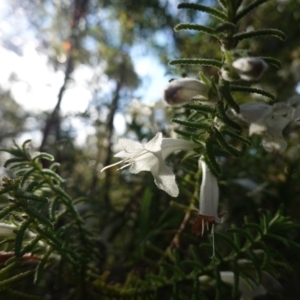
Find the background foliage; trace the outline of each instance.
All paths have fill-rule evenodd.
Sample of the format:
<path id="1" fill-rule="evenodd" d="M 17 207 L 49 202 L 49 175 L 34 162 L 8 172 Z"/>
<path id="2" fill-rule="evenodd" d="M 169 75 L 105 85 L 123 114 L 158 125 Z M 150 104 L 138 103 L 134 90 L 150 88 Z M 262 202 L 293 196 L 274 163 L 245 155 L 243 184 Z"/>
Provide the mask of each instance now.
<path id="1" fill-rule="evenodd" d="M 169 121 L 173 115 L 182 111 L 142 102 L 145 84 L 136 72 L 133 48 L 158 60 L 166 67 L 166 74 L 176 77 L 187 75 L 196 77 L 200 66 L 169 66 L 167 61 L 181 57 L 200 57 L 220 59 L 221 54 L 213 38 L 200 33 L 174 32 L 173 27 L 180 22 L 194 22 L 214 26 L 216 20 L 201 12 L 178 10 L 176 1 L 107 1 L 85 0 L 63 1 L 10 1 L 11 9 L 19 8 L 28 20 L 28 29 L 39 41 L 38 49 L 48 57 L 48 62 L 55 70 L 63 70 L 65 79 L 58 93 L 57 103 L 53 110 L 41 112 L 27 111 L 13 99 L 9 89 L 1 89 L 1 148 L 6 148 L 1 157 L 3 179 L 0 198 L 2 227 L 13 226 L 14 233 L 8 235 L 6 230 L 0 228 L 0 294 L 3 299 L 103 299 L 115 298 L 166 299 L 239 299 L 238 281 L 243 277 L 264 284 L 265 271 L 277 279 L 283 290 L 267 287 L 268 293 L 258 299 L 295 299 L 299 292 L 300 235 L 297 224 L 299 219 L 299 128 L 293 124 L 284 130 L 289 145 L 285 154 L 267 153 L 260 145 L 260 137 L 253 137 L 251 146 L 244 150 L 242 159 L 228 158 L 222 164 L 220 211 L 227 211 L 226 222 L 217 229 L 216 237 L 217 257 L 211 260 L 211 242 L 209 236 L 201 238 L 194 236 L 191 231 L 194 216 L 190 208 L 197 202 L 199 185 L 201 177 L 192 158 L 182 162 L 183 155 L 174 155 L 168 159 L 168 165 L 175 166 L 177 180 L 181 191 L 178 198 L 172 199 L 164 192 L 156 188 L 151 173 L 134 174 L 108 169 L 105 174 L 99 172 L 102 167 L 113 162 L 113 145 L 117 139 L 115 116 L 120 112 L 125 116 L 126 124 L 123 136 L 145 141 L 151 139 L 158 130 L 171 137 L 173 126 Z M 240 30 L 279 27 L 289 38 L 284 42 L 271 38 L 244 40 L 238 48 L 249 48 L 258 56 L 272 56 L 281 61 L 283 67 L 278 71 L 270 66 L 259 86 L 276 95 L 276 101 L 284 101 L 295 94 L 300 79 L 299 14 L 300 0 L 269 0 L 240 21 Z M 66 90 L 77 83 L 73 77 L 74 72 L 83 65 L 94 69 L 93 81 L 87 83 L 94 96 L 84 114 L 62 114 L 61 107 Z M 94 128 L 93 133 L 86 136 L 85 141 L 79 144 L 75 141 L 77 133 L 70 125 L 74 119 Z M 24 141 L 24 133 L 39 131 L 41 138 L 32 146 Z M 233 271 L 236 275 L 231 285 L 221 282 L 220 271 Z M 216 76 L 216 71 L 210 67 L 201 67 L 207 77 Z M 3 35 L 2 45 L 9 48 L 7 41 L 14 39 L 14 33 Z M 239 94 L 236 99 L 241 103 L 253 100 L 251 96 Z M 212 281 L 199 282 L 198 278 L 205 275 L 211 277 Z M 196 1 L 203 4 L 220 7 L 213 1 Z M 23 141 L 14 146 L 12 138 Z M 28 120 L 35 119 L 34 128 Z M 73 105 L 81 100 L 79 94 Z M 243 6 L 253 2 L 244 0 Z M 162 91 L 157 91 L 156 102 Z M 257 101 L 267 101 L 262 97 Z"/>

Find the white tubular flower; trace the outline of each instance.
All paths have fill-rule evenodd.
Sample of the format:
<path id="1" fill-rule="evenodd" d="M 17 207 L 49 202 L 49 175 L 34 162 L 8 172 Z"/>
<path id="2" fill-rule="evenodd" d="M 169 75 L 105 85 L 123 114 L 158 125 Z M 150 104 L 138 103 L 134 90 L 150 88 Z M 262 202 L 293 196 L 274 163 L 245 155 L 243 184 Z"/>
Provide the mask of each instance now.
<path id="1" fill-rule="evenodd" d="M 181 79 L 176 79 L 170 82 L 167 86 L 164 91 L 163 98 L 168 104 L 174 106 L 178 106 L 183 104 L 191 100 L 196 99 L 194 100 L 203 99 L 207 100 L 208 96 L 209 87 L 199 80 L 192 78 L 179 78 Z"/>
<path id="2" fill-rule="evenodd" d="M 204 160 L 201 157 L 199 161 L 202 167 L 202 180 L 200 192 L 199 207 L 198 215 L 193 226 L 193 232 L 197 235 L 203 236 L 206 227 L 208 231 L 211 227 L 211 232 L 213 243 L 213 258 L 214 256 L 214 225 L 218 223 L 223 223 L 223 214 L 218 214 L 219 194 L 219 189 L 216 177 L 212 174 Z"/>
<path id="3" fill-rule="evenodd" d="M 122 163 L 126 164 L 119 169 L 122 169 L 130 166 L 129 171 L 134 174 L 136 174 L 142 171 L 150 171 L 155 179 L 155 182 L 158 188 L 163 190 L 171 196 L 174 197 L 178 196 L 179 192 L 173 171 L 167 167 L 164 160 L 173 152 L 179 150 L 191 150 L 195 148 L 195 144 L 191 142 L 179 139 L 165 138 L 162 137 L 162 133 L 158 133 L 154 138 L 147 143 L 143 144 L 127 139 L 120 139 L 118 142 L 117 147 L 123 149 L 114 156 L 122 159 L 122 160 L 114 164 L 107 166 L 101 170 L 101 172 L 108 168 L 112 167 Z"/>
<path id="4" fill-rule="evenodd" d="M 256 103 L 254 102 L 240 105 L 240 112 L 238 113 L 232 110 L 231 113 L 232 115 L 241 121 L 249 125 L 249 135 L 256 134 L 262 135 L 263 139 L 262 144 L 266 151 L 271 152 L 275 150 L 281 153 L 285 151 L 287 144 L 283 138 L 282 133 L 283 129 L 292 121 L 291 110 L 285 103 L 278 103 L 272 106 L 266 104 Z"/>
<path id="5" fill-rule="evenodd" d="M 264 60 L 260 58 L 256 57 L 243 57 L 245 58 L 240 58 L 234 61 L 232 64 L 233 67 L 239 75 L 241 79 L 247 81 L 256 80 L 260 79 L 263 74 L 267 70 L 268 66 Z"/>

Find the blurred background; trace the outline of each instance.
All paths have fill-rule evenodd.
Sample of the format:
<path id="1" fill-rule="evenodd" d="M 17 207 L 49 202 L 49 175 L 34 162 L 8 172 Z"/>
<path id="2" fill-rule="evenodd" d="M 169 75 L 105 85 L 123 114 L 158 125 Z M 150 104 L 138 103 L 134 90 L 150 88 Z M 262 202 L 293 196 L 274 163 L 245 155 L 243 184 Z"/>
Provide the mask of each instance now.
<path id="1" fill-rule="evenodd" d="M 168 66 L 168 60 L 185 57 L 221 58 L 219 46 L 213 38 L 202 34 L 184 31 L 175 33 L 173 27 L 180 22 L 193 22 L 212 25 L 216 22 L 203 13 L 177 9 L 178 3 L 188 1 L 166 0 L 21 0 L 1 0 L 0 5 L 0 140 L 1 148 L 11 146 L 14 138 L 18 143 L 32 138 L 31 150 L 52 153 L 60 164 L 59 175 L 66 179 L 65 188 L 72 197 L 87 197 L 86 203 L 78 205 L 78 209 L 88 224 L 100 238 L 99 248 L 106 255 L 102 268 L 111 270 L 111 281 L 123 282 L 129 270 L 144 273 L 149 266 L 149 261 L 158 259 L 156 254 L 148 250 L 149 242 L 162 251 L 168 247 L 184 216 L 183 212 L 169 205 L 169 196 L 156 188 L 151 173 L 132 175 L 127 171 L 117 172 L 115 168 L 109 169 L 104 173 L 98 172 L 105 166 L 115 162 L 113 146 L 120 136 L 146 142 L 159 132 L 170 138 L 174 126 L 169 122 L 174 112 L 171 108 L 166 108 L 161 99 L 162 92 L 169 79 L 184 76 L 197 77 L 200 68 L 193 66 L 187 68 Z M 286 154 L 266 153 L 260 145 L 260 137 L 254 137 L 252 146 L 246 150 L 242 160 L 230 159 L 223 162 L 223 174 L 220 182 L 222 211 L 227 210 L 225 226 L 242 223 L 245 215 L 254 220 L 258 218 L 258 209 L 263 208 L 275 212 L 281 203 L 285 204 L 286 213 L 296 220 L 300 217 L 299 197 L 300 193 L 299 129 L 294 123 L 284 130 L 284 135 L 289 144 Z M 285 32 L 289 38 L 284 42 L 272 37 L 241 42 L 237 48 L 251 50 L 254 56 L 271 56 L 283 62 L 280 71 L 270 67 L 258 86 L 276 95 L 276 101 L 285 101 L 300 91 L 300 0 L 274 0 L 266 3 L 242 19 L 239 31 L 263 28 L 277 28 Z M 181 156 L 172 156 L 167 164 L 176 166 L 177 178 L 182 193 L 175 201 L 185 205 L 189 205 L 194 175 L 197 171 L 193 159 L 181 164 Z M 266 102 L 267 98 L 236 94 L 236 98 L 240 104 L 251 101 Z M 289 278 L 281 279 L 285 285 L 292 284 L 295 290 L 300 289 L 299 278 L 296 270 Z M 185 229 L 187 237 L 182 240 L 182 250 L 196 238 L 192 236 L 190 223 Z M 200 69 L 208 76 L 217 76 L 214 69 L 206 67 Z M 5 174 L 4 161 L 10 156 L 1 153 L 1 174 Z M 195 1 L 208 5 L 217 5 L 216 1 Z M 252 2 L 245 0 L 242 5 Z M 295 240 L 300 237 L 295 233 Z"/>

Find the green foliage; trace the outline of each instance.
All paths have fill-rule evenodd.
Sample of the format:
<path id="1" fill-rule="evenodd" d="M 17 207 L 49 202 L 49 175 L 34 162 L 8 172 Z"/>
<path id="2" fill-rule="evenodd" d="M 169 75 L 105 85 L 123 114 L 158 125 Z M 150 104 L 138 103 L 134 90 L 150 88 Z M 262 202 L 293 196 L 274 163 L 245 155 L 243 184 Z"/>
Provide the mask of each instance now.
<path id="1" fill-rule="evenodd" d="M 7 220 L 11 213 L 15 218 L 15 232 L 14 253 L 1 271 L 2 272 L 11 267 L 11 264 L 16 264 L 15 268 L 22 264 L 22 260 L 31 259 L 41 260 L 34 270 L 23 272 L 16 276 L 11 276 L 8 272 L 8 278 L 2 281 L 2 287 L 12 287 L 14 283 L 24 278 L 35 276 L 35 282 L 40 281 L 45 266 L 53 268 L 58 265 L 60 261 L 65 261 L 65 267 L 64 272 L 72 272 L 80 283 L 81 294 L 85 288 L 83 285 L 89 269 L 93 269 L 102 256 L 97 249 L 91 233 L 85 228 L 84 221 L 78 213 L 69 195 L 66 194 L 61 187 L 64 181 L 54 172 L 42 166 L 41 159 L 47 159 L 53 162 L 53 157 L 44 153 L 31 156 L 26 148 L 27 141 L 20 147 L 15 144 L 15 148 L 5 149 L 1 150 L 12 154 L 17 160 L 13 158 L 8 160 L 6 164 L 10 168 L 15 170 L 20 176 L 13 179 L 3 178 L 1 193 L 7 195 L 12 203 L 1 211 L 1 220 Z M 55 201 L 57 208 L 52 208 L 51 217 L 51 221 L 45 212 L 44 208 Z M 62 222 L 67 224 L 57 230 L 57 224 Z"/>
<path id="2" fill-rule="evenodd" d="M 12 148 L 3 147 L 2 151 L 11 155 L 4 164 L 8 175 L 2 177 L 0 221 L 0 299 L 43 299 L 48 292 L 54 299 L 237 299 L 242 296 L 238 286 L 243 280 L 255 289 L 257 285 L 264 285 L 265 276 L 272 277 L 274 282 L 292 273 L 299 279 L 299 206 L 297 202 L 299 170 L 299 156 L 290 154 L 285 156 L 263 152 L 258 137 L 247 139 L 243 128 L 229 117 L 228 109 L 239 112 L 239 104 L 248 102 L 252 93 L 276 100 L 275 95 L 280 89 L 280 84 L 272 86 L 272 94 L 266 91 L 264 84 L 261 89 L 251 87 L 252 81 L 242 86 L 223 79 L 220 73 L 239 56 L 250 55 L 246 48 L 257 50 L 258 45 L 268 43 L 263 39 L 251 39 L 262 36 L 275 36 L 271 43 L 277 43 L 287 37 L 278 29 L 263 29 L 238 33 L 250 24 L 259 25 L 265 18 L 253 17 L 252 13 L 266 15 L 263 1 L 236 1 L 218 0 L 219 6 L 215 8 L 196 3 L 181 3 L 178 8 L 187 10 L 189 20 L 176 26 L 175 31 L 190 30 L 201 32 L 188 38 L 184 32 L 173 38 L 179 51 L 170 50 L 173 59 L 180 51 L 182 58 L 170 60 L 170 66 L 180 66 L 179 73 L 196 73 L 210 89 L 207 102 L 193 101 L 176 110 L 172 121 L 176 126 L 175 132 L 196 143 L 195 152 L 184 157 L 180 154 L 169 156 L 167 163 L 176 167 L 176 176 L 180 191 L 180 196 L 172 201 L 162 192 L 156 189 L 152 177 L 142 173 L 134 177 L 127 173 L 119 174 L 113 168 L 105 175 L 98 170 L 111 163 L 114 113 L 127 106 L 126 99 L 139 82 L 127 50 L 138 33 L 147 41 L 153 34 L 153 27 L 159 27 L 163 31 L 173 26 L 176 19 L 160 1 L 153 1 L 145 7 L 144 2 L 116 1 L 113 8 L 110 1 L 101 1 L 101 9 L 108 19 L 118 17 L 119 28 L 113 38 L 111 28 L 105 33 L 104 22 L 74 29 L 79 35 L 72 55 L 76 64 L 95 59 L 84 48 L 84 35 L 88 29 L 98 41 L 96 53 L 102 57 L 93 63 L 96 67 L 105 61 L 104 72 L 116 85 L 111 102 L 100 96 L 95 110 L 97 115 L 94 122 L 89 119 L 95 112 L 86 112 L 81 118 L 93 123 L 95 131 L 82 147 L 74 146 L 71 137 L 68 145 L 60 136 L 64 130 L 57 130 L 56 140 L 52 145 L 50 137 L 46 144 L 54 156 L 44 151 L 34 154 L 29 149 L 29 140 L 20 147 L 16 142 Z M 218 178 L 221 190 L 222 206 L 228 213 L 223 224 L 215 227 L 215 233 L 200 237 L 192 234 L 191 229 L 199 196 L 201 172 L 198 167 L 198 156 L 203 156 L 211 172 Z M 132 121 L 125 134 L 136 136 L 140 140 L 149 140 L 158 127 L 168 136 L 169 132 L 165 121 L 157 126 L 149 116 L 149 127 L 138 120 L 139 115 L 131 114 Z M 285 56 L 281 44 L 271 44 L 268 51 L 253 51 L 273 67 L 286 69 L 287 59 L 298 55 L 296 51 Z M 198 23 L 199 10 L 213 17 L 202 25 Z M 56 35 L 53 43 L 58 45 L 50 60 L 63 51 Z M 281 50 L 280 61 L 270 56 L 276 47 Z M 272 14 L 266 9 L 271 19 L 275 18 L 274 0 L 265 4 L 273 7 Z M 67 27 L 70 17 L 68 12 L 59 27 Z M 230 272 L 233 277 L 230 285 L 225 279 L 224 272 Z M 100 114 L 109 109 L 107 123 Z M 286 89 L 291 87 L 281 78 Z M 165 61 L 169 55 L 165 54 L 160 58 Z M 297 141 L 290 140 L 291 149 Z M 273 68 L 269 78 L 276 75 Z M 164 48 L 157 42 L 156 49 Z M 171 112 L 166 108 L 167 119 Z M 19 122 L 16 131 L 21 131 Z M 295 7 L 290 14 L 294 16 Z M 275 295 L 281 292 L 275 289 Z"/>

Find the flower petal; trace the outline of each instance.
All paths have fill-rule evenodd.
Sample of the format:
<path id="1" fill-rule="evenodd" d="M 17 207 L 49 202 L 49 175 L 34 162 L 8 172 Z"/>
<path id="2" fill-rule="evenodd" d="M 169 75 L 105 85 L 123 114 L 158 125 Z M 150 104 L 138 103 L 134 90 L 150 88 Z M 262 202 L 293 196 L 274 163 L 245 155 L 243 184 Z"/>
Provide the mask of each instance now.
<path id="1" fill-rule="evenodd" d="M 151 171 L 151 170 L 155 164 L 156 165 L 160 163 L 158 159 L 153 153 L 149 152 L 145 152 L 145 153 L 139 156 L 132 164 L 129 170 L 132 174 L 136 174 L 142 171 Z"/>
<path id="2" fill-rule="evenodd" d="M 202 168 L 202 180 L 200 192 L 200 200 L 199 215 L 210 216 L 214 217 L 214 223 L 222 223 L 223 219 L 219 217 L 218 212 L 217 214 L 218 209 L 219 199 L 219 190 L 218 183 L 216 177 L 212 174 L 207 165 L 201 158 L 200 161 Z"/>
<path id="3" fill-rule="evenodd" d="M 120 149 L 126 152 L 127 153 L 132 153 L 136 151 L 140 151 L 143 149 L 143 145 L 141 143 L 128 139 L 120 138 L 122 139 L 119 139 L 117 144 L 116 147 L 118 149 Z M 115 156 L 117 157 L 116 154 Z M 119 155 L 118 157 L 120 157 Z"/>
<path id="4" fill-rule="evenodd" d="M 199 147 L 199 146 L 192 142 L 181 139 L 165 138 L 163 138 L 162 141 L 162 147 L 161 145 L 162 155 L 163 159 L 166 159 L 169 155 L 175 151 L 180 150 L 191 150 L 194 148 Z"/>
<path id="5" fill-rule="evenodd" d="M 262 119 L 261 122 L 253 123 L 252 122 L 249 128 L 249 136 L 251 136 L 253 134 L 263 134 L 267 131 L 267 127 L 264 121 Z"/>
<path id="6" fill-rule="evenodd" d="M 162 133 L 157 133 L 155 137 L 148 142 L 148 143 L 144 145 L 144 149 L 150 152 L 159 152 L 161 151 L 162 141 Z"/>
<path id="7" fill-rule="evenodd" d="M 235 116 L 239 117 L 244 121 L 249 124 L 257 122 L 265 118 L 272 113 L 272 106 L 265 104 L 253 102 L 254 103 L 249 103 L 240 105 L 240 113 Z"/>
<path id="8" fill-rule="evenodd" d="M 179 193 L 179 190 L 176 182 L 175 175 L 171 169 L 169 169 L 164 163 L 159 165 L 158 169 L 156 164 L 151 170 L 155 180 L 155 184 L 156 184 L 158 188 L 163 190 L 167 193 L 172 197 L 177 197 Z"/>

